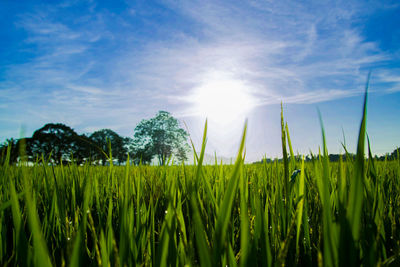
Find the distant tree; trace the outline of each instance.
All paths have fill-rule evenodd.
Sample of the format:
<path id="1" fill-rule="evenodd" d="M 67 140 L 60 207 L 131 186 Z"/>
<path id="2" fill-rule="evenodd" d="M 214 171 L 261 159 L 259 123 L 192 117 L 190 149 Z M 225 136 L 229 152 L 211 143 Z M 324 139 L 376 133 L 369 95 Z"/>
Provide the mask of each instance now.
<path id="1" fill-rule="evenodd" d="M 137 165 L 141 162 L 143 164 L 150 164 L 151 161 L 153 156 L 151 153 L 151 148 L 150 146 L 138 147 L 133 138 L 127 137 L 125 140 L 126 148 L 127 148 L 130 159 L 135 165 Z"/>
<path id="2" fill-rule="evenodd" d="M 133 148 L 134 153 L 136 156 L 136 160 L 140 160 L 144 163 L 150 162 L 155 156 L 158 160 L 160 165 L 165 165 L 166 161 L 171 155 L 175 155 L 179 161 L 183 161 L 187 159 L 186 152 L 188 151 L 189 147 L 187 142 L 188 134 L 185 130 L 181 128 L 177 119 L 172 116 L 169 112 L 163 111 L 159 111 L 155 117 L 148 120 L 143 120 L 136 126 L 134 131 Z"/>
<path id="3" fill-rule="evenodd" d="M 391 154 L 390 157 L 391 159 L 395 159 L 399 158 L 400 154 L 400 148 L 395 149 Z"/>
<path id="4" fill-rule="evenodd" d="M 21 154 L 22 152 L 23 160 L 32 161 L 33 159 L 32 152 L 31 148 L 32 138 L 24 138 L 18 139 L 10 138 L 12 139 L 7 139 L 4 143 L 0 145 L 0 164 L 4 164 L 6 162 L 8 150 L 9 150 L 9 154 L 8 163 L 10 164 L 14 164 L 21 160 Z"/>
<path id="5" fill-rule="evenodd" d="M 94 153 L 92 152 L 96 149 L 95 148 L 90 139 L 88 135 L 83 134 L 81 135 L 77 135 L 72 145 L 73 145 L 73 152 L 74 150 L 73 157 L 74 161 L 79 165 L 87 161 L 90 161 Z"/>
<path id="6" fill-rule="evenodd" d="M 153 151 L 152 146 L 150 143 L 148 143 L 143 146 L 137 146 L 137 144 L 135 145 L 131 151 L 130 156 L 130 157 L 134 163 L 134 164 L 138 165 L 139 163 L 146 164 L 150 164 L 154 155 L 152 151 Z"/>
<path id="7" fill-rule="evenodd" d="M 70 127 L 60 123 L 49 123 L 34 132 L 32 137 L 29 141 L 29 149 L 33 157 L 41 157 L 42 153 L 46 158 L 50 156 L 52 161 L 57 164 L 61 161 L 69 160 L 72 154 L 76 152 L 78 144 L 77 145 L 78 136 L 76 132 Z"/>
<path id="8" fill-rule="evenodd" d="M 329 157 L 329 161 L 332 162 L 338 162 L 340 158 L 341 155 L 337 154 L 329 154 L 328 157 Z"/>
<path id="9" fill-rule="evenodd" d="M 88 138 L 94 143 L 96 147 L 91 150 L 93 154 L 92 155 L 93 159 L 97 160 L 101 160 L 102 164 L 105 165 L 109 154 L 110 156 L 109 141 L 111 145 L 112 158 L 117 159 L 119 164 L 125 162 L 127 158 L 128 149 L 126 144 L 128 140 L 120 136 L 115 132 L 109 129 L 103 129 L 92 133 Z"/>
<path id="10" fill-rule="evenodd" d="M 0 145 L 0 164 L 2 164 L 3 165 L 6 161 L 7 157 L 7 153 L 9 153 L 9 157 L 8 161 L 10 165 L 11 164 L 16 163 L 18 158 L 19 153 L 18 148 L 18 140 L 16 139 L 10 138 L 12 139 L 7 139 L 4 143 Z"/>

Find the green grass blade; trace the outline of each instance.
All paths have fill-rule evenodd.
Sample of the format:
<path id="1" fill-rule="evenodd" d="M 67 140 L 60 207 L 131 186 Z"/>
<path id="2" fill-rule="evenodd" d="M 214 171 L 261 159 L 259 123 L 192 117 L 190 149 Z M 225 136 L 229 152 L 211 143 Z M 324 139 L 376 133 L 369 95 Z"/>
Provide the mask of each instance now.
<path id="1" fill-rule="evenodd" d="M 353 238 L 358 242 L 360 235 L 360 224 L 362 208 L 363 201 L 364 195 L 364 178 L 365 174 L 364 167 L 364 160 L 365 162 L 364 153 L 366 126 L 367 104 L 369 77 L 368 75 L 368 79 L 365 93 L 364 98 L 363 113 L 359 132 L 356 159 L 354 169 L 355 167 L 355 173 L 352 180 L 350 185 L 349 202 L 347 212 L 348 210 L 347 216 L 349 220 L 351 229 L 352 230 Z"/>
<path id="2" fill-rule="evenodd" d="M 286 236 L 288 226 L 289 218 L 289 212 L 288 205 L 287 205 L 289 201 L 289 168 L 287 151 L 286 142 L 286 134 L 284 121 L 283 112 L 283 106 L 281 102 L 281 133 L 282 147 L 282 151 L 284 167 L 284 175 L 283 179 L 284 179 L 283 185 L 284 191 L 284 197 L 285 201 L 284 206 L 285 212 L 282 217 L 283 219 L 283 227 L 282 236 Z"/>
<path id="3" fill-rule="evenodd" d="M 298 203 L 297 212 L 297 224 L 296 243 L 296 254 L 299 255 L 300 245 L 299 246 L 300 232 L 302 219 L 303 213 L 303 207 L 305 192 L 304 187 L 305 189 L 304 182 L 304 156 L 302 159 L 300 173 L 299 185 L 298 194 L 297 194 L 299 198 L 301 198 L 300 202 Z"/>
<path id="4" fill-rule="evenodd" d="M 288 125 L 286 122 L 285 129 L 285 134 L 286 132 L 287 140 L 288 144 L 290 153 L 290 160 L 292 169 L 294 169 L 296 164 L 295 163 L 295 158 L 291 142 L 288 126 Z"/>
<path id="5" fill-rule="evenodd" d="M 330 174 L 329 160 L 326 141 L 324 128 L 322 120 L 321 114 L 319 113 L 322 134 L 323 148 L 323 157 L 320 153 L 320 160 L 322 164 L 322 170 L 316 171 L 319 172 L 317 179 L 319 179 L 318 183 L 317 183 L 320 195 L 323 208 L 323 232 L 324 264 L 327 266 L 338 266 L 337 242 L 338 236 L 337 238 L 336 228 L 333 223 L 332 216 L 332 212 L 330 198 L 330 191 L 329 186 L 331 185 L 329 172 Z"/>
<path id="6" fill-rule="evenodd" d="M 31 186 L 29 182 L 28 183 L 28 178 L 26 174 L 23 174 L 23 178 L 25 187 L 25 201 L 27 209 L 29 225 L 33 236 L 33 249 L 35 257 L 35 265 L 40 266 L 52 266 L 47 247 L 41 231 L 40 221 L 37 213 L 36 202 L 33 198 L 31 194 Z"/>
<path id="7" fill-rule="evenodd" d="M 229 224 L 234 200 L 237 190 L 239 179 L 238 179 L 241 163 L 242 165 L 242 155 L 244 148 L 247 129 L 247 123 L 246 121 L 244 128 L 239 150 L 232 174 L 229 180 L 227 189 L 220 207 L 214 235 L 213 266 L 220 265 L 221 255 L 223 251 L 226 247 L 226 236 L 228 225 Z"/>
<path id="8" fill-rule="evenodd" d="M 248 204 L 246 196 L 247 192 L 247 186 L 248 182 L 246 178 L 244 177 L 243 172 L 243 164 L 241 164 L 240 177 L 240 254 L 240 266 L 247 266 L 248 264 L 247 260 L 249 255 L 250 245 L 250 231 L 248 211 Z"/>

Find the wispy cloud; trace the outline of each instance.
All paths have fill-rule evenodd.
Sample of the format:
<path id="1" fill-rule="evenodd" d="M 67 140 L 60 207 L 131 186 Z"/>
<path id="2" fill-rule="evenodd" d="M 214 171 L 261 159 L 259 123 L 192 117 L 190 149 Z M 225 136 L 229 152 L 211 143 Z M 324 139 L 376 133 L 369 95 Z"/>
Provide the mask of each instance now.
<path id="1" fill-rule="evenodd" d="M 202 1 L 195 8 L 190 4 L 183 2 L 168 3 L 184 16 L 188 16 L 199 23 L 203 34 L 201 38 L 194 38 L 189 35 L 179 35 L 179 40 L 150 43 L 141 60 L 141 73 L 137 76 L 147 82 L 151 82 L 153 88 L 164 89 L 164 93 L 169 91 L 175 96 L 174 87 L 177 91 L 190 90 L 199 86 L 210 73 L 221 71 L 228 72 L 234 77 L 245 81 L 256 95 L 275 96 L 271 99 L 260 102 L 266 104 L 287 101 L 291 103 L 313 103 L 361 94 L 367 73 L 371 67 L 392 60 L 392 56 L 379 48 L 376 43 L 367 40 L 362 35 L 361 30 L 353 26 L 354 19 L 361 12 L 369 12 L 356 3 L 326 7 L 326 12 L 311 12 L 315 8 L 323 8 L 319 6 L 305 6 L 291 2 L 282 4 L 278 7 L 269 2 L 253 2 L 251 7 L 216 2 Z M 169 89 L 164 87 L 169 84 Z"/>
<path id="2" fill-rule="evenodd" d="M 14 25 L 25 34 L 18 52 L 28 57 L 24 60 L 2 66 L 0 85 L 0 120 L 5 120 L 12 116 L 17 125 L 27 120 L 34 127 L 50 121 L 62 121 L 85 131 L 112 125 L 121 129 L 121 134 L 130 134 L 138 120 L 154 115 L 157 110 L 166 109 L 178 115 L 196 115 L 187 111 L 193 103 L 190 98 L 195 90 L 208 82 L 210 76 L 221 73 L 246 85 L 253 97 L 257 99 L 254 105 L 258 107 L 281 103 L 310 104 L 350 97 L 362 94 L 368 70 L 373 69 L 372 84 L 377 87 L 385 85 L 384 93 L 398 92 L 400 87 L 399 68 L 387 67 L 400 58 L 398 52 L 383 50 L 377 41 L 367 37 L 363 29 L 363 21 L 376 10 L 395 8 L 396 6 L 373 1 L 366 4 L 360 1 L 342 1 L 303 3 L 296 1 L 262 1 L 254 0 L 242 3 L 235 1 L 174 1 L 166 0 L 153 5 L 149 3 L 128 3 L 117 10 L 108 10 L 95 1 L 87 2 L 67 1 L 57 6 L 40 5 L 20 13 Z"/>

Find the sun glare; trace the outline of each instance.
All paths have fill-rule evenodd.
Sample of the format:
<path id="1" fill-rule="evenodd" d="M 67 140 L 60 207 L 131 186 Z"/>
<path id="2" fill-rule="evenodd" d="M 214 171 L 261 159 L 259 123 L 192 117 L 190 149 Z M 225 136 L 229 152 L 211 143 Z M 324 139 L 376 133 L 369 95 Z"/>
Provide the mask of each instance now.
<path id="1" fill-rule="evenodd" d="M 253 98 L 246 87 L 241 81 L 231 80 L 227 80 L 223 81 L 217 81 L 209 82 L 197 88 L 193 96 L 193 100 L 195 103 L 194 107 L 196 113 L 203 117 L 207 117 L 209 121 L 223 125 L 231 124 L 233 122 L 240 120 L 240 121 L 245 118 L 252 107 L 254 102 Z"/>

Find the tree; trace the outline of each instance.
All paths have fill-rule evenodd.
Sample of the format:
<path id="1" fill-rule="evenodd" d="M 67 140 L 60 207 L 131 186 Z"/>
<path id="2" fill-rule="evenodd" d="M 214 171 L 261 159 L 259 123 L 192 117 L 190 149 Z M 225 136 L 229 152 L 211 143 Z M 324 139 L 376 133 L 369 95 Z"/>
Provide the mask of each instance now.
<path id="1" fill-rule="evenodd" d="M 97 160 L 101 160 L 103 165 L 107 162 L 107 157 L 110 153 L 109 146 L 110 141 L 112 154 L 113 158 L 117 159 L 119 164 L 126 161 L 128 152 L 127 144 L 127 140 L 119 135 L 115 132 L 109 129 L 103 129 L 93 133 L 89 136 L 90 140 L 97 146 L 97 149 L 93 149 L 92 153 L 93 158 Z"/>
<path id="2" fill-rule="evenodd" d="M 12 139 L 7 139 L 4 143 L 0 145 L 0 164 L 2 165 L 6 162 L 7 154 L 9 151 L 9 156 L 8 163 L 11 164 L 16 163 L 19 155 L 18 146 L 18 140 L 11 138 Z"/>
<path id="3" fill-rule="evenodd" d="M 390 157 L 392 159 L 398 159 L 400 154 L 400 148 L 395 149 L 391 154 Z"/>
<path id="4" fill-rule="evenodd" d="M 72 149 L 74 150 L 73 157 L 74 161 L 79 165 L 85 162 L 86 161 L 90 161 L 91 157 L 92 159 L 93 152 L 95 149 L 95 147 L 88 136 L 84 134 L 80 134 L 82 135 L 77 135 L 74 142 L 73 143 L 74 148 Z"/>
<path id="5" fill-rule="evenodd" d="M 34 157 L 43 155 L 48 158 L 51 154 L 51 158 L 57 165 L 61 161 L 70 159 L 71 155 L 76 152 L 78 146 L 77 142 L 78 138 L 78 134 L 70 127 L 60 123 L 50 123 L 45 125 L 41 128 L 35 131 L 29 143 L 29 149 Z"/>
<path id="6" fill-rule="evenodd" d="M 183 161 L 187 159 L 186 152 L 188 151 L 189 147 L 187 142 L 188 134 L 185 130 L 181 128 L 177 119 L 173 117 L 169 112 L 163 111 L 159 111 L 155 117 L 148 120 L 143 120 L 136 126 L 134 131 L 133 148 L 134 153 L 137 159 L 141 160 L 144 164 L 150 162 L 154 156 L 158 159 L 160 165 L 164 165 L 170 156 L 175 155 L 179 161 Z"/>
<path id="7" fill-rule="evenodd" d="M 143 144 L 139 144 L 138 140 L 130 139 L 130 144 L 129 149 L 130 153 L 130 157 L 133 161 L 133 163 L 137 165 L 141 162 L 143 164 L 150 164 L 153 157 L 152 145 L 151 142 L 150 142 Z"/>

